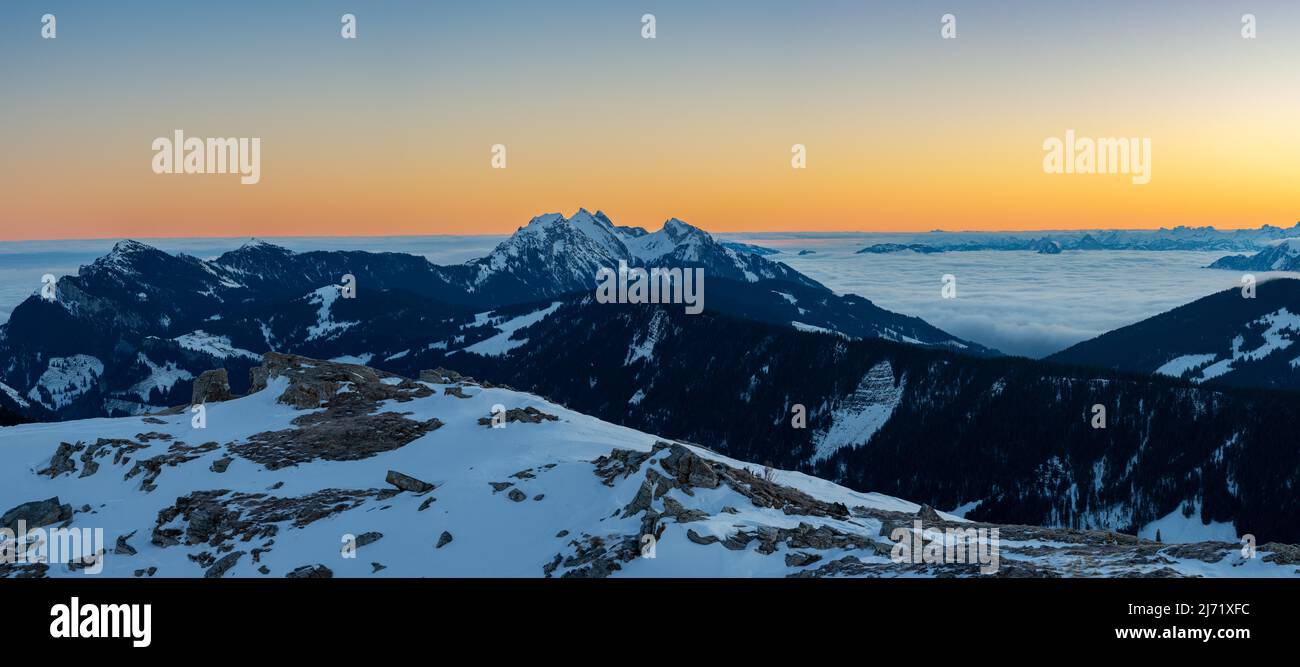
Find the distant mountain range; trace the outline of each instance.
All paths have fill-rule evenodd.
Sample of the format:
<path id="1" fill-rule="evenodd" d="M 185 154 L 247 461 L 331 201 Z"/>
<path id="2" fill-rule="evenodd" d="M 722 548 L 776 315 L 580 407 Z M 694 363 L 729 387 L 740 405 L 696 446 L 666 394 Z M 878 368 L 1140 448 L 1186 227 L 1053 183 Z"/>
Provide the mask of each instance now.
<path id="1" fill-rule="evenodd" d="M 1290 228 L 1265 225 L 1257 229 L 1218 230 L 1213 227 L 1190 227 L 1182 226 L 1152 230 L 1084 230 L 1045 232 L 1031 237 L 1005 232 L 956 232 L 936 231 L 911 236 L 905 241 L 875 244 L 861 249 L 858 253 L 882 253 L 912 251 L 925 253 L 992 250 L 1015 251 L 1031 251 L 1054 255 L 1061 250 L 1224 251 L 1258 251 L 1277 241 L 1300 236 L 1300 221 Z"/>
<path id="2" fill-rule="evenodd" d="M 854 295 L 840 296 L 784 265 L 724 247 L 699 229 L 672 219 L 658 232 L 615 226 L 603 214 L 580 211 L 572 217 L 539 216 L 483 258 L 452 267 L 397 253 L 295 252 L 256 242 L 207 262 L 125 241 L 74 277 L 59 279 L 55 301 L 28 298 L 0 331 L 0 357 L 5 359 L 0 407 L 36 419 L 123 415 L 186 404 L 202 371 L 224 367 L 236 394 L 250 390 L 263 354 L 270 350 L 372 366 L 411 377 L 440 366 L 533 392 L 599 419 L 709 447 L 725 455 L 816 474 L 838 483 L 965 511 L 973 519 L 1137 532 L 1159 521 L 1180 521 L 1279 540 L 1300 541 L 1294 485 L 1300 484 L 1300 455 L 1290 435 L 1300 424 L 1300 403 L 1293 394 L 1191 386 L 1185 380 L 1108 369 L 1103 361 L 1063 359 L 1082 367 L 1007 358 Z M 705 313 L 689 316 L 680 305 L 598 303 L 592 294 L 597 271 L 621 260 L 636 266 L 701 266 L 707 275 Z M 1091 427 L 1093 406 L 1108 410 L 1106 428 Z M 340 285 L 343 275 L 355 276 L 356 298 L 347 298 Z M 807 412 L 807 428 L 791 424 L 800 409 Z"/>
<path id="3" fill-rule="evenodd" d="M 1236 270 L 1243 271 L 1300 271 L 1300 239 L 1286 239 L 1271 244 L 1259 252 L 1252 255 L 1236 255 L 1224 257 L 1210 264 L 1208 268 Z"/>
<path id="4" fill-rule="evenodd" d="M 1050 361 L 1106 368 L 1141 374 L 1154 374 L 1186 379 L 1193 383 L 1300 390 L 1300 346 L 1292 347 L 1300 338 L 1300 279 L 1273 279 L 1256 284 L 1253 298 L 1244 298 L 1242 289 L 1231 289 L 1208 296 L 1167 312 L 1080 343 L 1049 357 Z"/>
<path id="5" fill-rule="evenodd" d="M 34 295 L 19 305 L 0 330 L 0 408 L 41 419 L 136 413 L 148 407 L 172 405 L 187 397 L 192 380 L 215 361 L 249 367 L 267 350 L 309 350 L 319 356 L 381 359 L 413 350 L 413 343 L 439 343 L 458 350 L 499 334 L 485 314 L 509 315 L 512 307 L 592 292 L 601 268 L 617 268 L 621 260 L 634 267 L 702 267 L 706 277 L 704 303 L 711 310 L 801 329 L 836 332 L 848 338 L 877 337 L 986 355 L 996 352 L 949 335 L 917 318 L 891 313 L 856 295 L 839 295 L 783 264 L 723 247 L 704 231 L 672 218 L 657 232 L 614 225 L 603 213 L 580 210 L 570 219 L 557 214 L 538 216 L 484 257 L 460 265 L 440 266 L 412 254 L 341 251 L 294 252 L 256 241 L 209 261 L 185 255 L 172 255 L 135 241 L 121 241 L 109 254 L 58 281 L 53 302 Z M 342 289 L 345 275 L 354 277 L 359 298 L 347 298 Z"/>

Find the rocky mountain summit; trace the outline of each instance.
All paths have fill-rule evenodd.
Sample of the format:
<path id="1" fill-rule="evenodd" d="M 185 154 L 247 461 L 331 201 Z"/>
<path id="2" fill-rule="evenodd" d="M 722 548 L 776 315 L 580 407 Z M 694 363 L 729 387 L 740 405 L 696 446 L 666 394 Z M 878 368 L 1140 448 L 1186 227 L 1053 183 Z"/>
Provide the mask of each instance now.
<path id="1" fill-rule="evenodd" d="M 869 576 L 1294 576 L 1300 572 L 1300 549 L 1267 543 L 1248 556 L 1234 543 L 1163 544 L 1123 534 L 978 523 L 882 494 L 856 492 L 811 476 L 745 463 L 697 446 L 602 422 L 536 396 L 439 369 L 424 371 L 417 380 L 361 365 L 270 352 L 250 372 L 248 394 L 234 397 L 215 372 L 196 398 L 202 410 L 186 406 L 139 416 L 0 428 L 0 500 L 3 528 L 102 529 L 103 543 L 88 542 L 74 562 L 4 562 L 0 576 L 60 576 L 167 577 L 491 576 L 500 577 L 711 576 L 818 577 Z M 966 530 L 994 560 L 980 562 L 900 558 L 897 545 Z M 29 533 L 0 542 L 6 553 L 15 553 L 14 539 L 36 540 Z"/>

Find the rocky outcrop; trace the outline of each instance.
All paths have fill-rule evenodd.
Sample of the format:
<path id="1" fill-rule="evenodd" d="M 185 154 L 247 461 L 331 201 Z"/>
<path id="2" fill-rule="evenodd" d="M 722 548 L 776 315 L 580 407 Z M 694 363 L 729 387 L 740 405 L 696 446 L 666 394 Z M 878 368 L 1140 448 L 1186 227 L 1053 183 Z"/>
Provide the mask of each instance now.
<path id="1" fill-rule="evenodd" d="M 556 421 L 560 418 L 555 415 L 545 413 L 532 406 L 528 406 L 524 408 L 511 408 L 505 411 L 503 415 L 495 415 L 488 417 L 480 417 L 477 424 L 492 427 L 495 418 L 499 423 L 521 422 L 526 423 L 540 423 L 544 421 Z"/>
<path id="2" fill-rule="evenodd" d="M 434 490 L 434 485 L 394 470 L 389 470 L 384 481 L 403 491 L 415 493 L 423 493 Z"/>
<path id="3" fill-rule="evenodd" d="M 27 502 L 14 507 L 0 515 L 0 528 L 5 528 L 17 532 L 19 521 L 23 521 L 29 530 L 34 528 L 71 521 L 74 514 L 71 504 L 62 504 L 57 496 L 43 500 Z"/>
<path id="4" fill-rule="evenodd" d="M 329 568 L 322 564 L 306 565 L 297 568 L 286 574 L 286 578 L 303 578 L 307 579 L 316 578 L 333 578 L 333 572 Z"/>
<path id="5" fill-rule="evenodd" d="M 204 371 L 194 382 L 192 392 L 191 405 L 195 405 L 229 400 L 235 397 L 230 390 L 229 380 L 227 372 L 224 368 Z"/>

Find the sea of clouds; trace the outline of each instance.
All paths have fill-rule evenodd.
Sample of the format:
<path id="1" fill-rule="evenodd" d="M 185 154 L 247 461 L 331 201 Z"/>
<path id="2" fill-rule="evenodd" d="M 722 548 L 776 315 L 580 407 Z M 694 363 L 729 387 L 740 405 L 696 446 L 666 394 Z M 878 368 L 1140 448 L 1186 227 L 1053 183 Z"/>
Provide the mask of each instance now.
<path id="1" fill-rule="evenodd" d="M 854 254 L 867 245 L 908 240 L 889 234 L 719 234 L 718 239 L 756 244 L 782 251 L 768 258 L 783 262 L 839 292 L 860 294 L 886 309 L 920 317 L 948 332 L 1011 354 L 1041 357 L 1100 334 L 1144 319 L 1214 292 L 1240 286 L 1240 273 L 1201 268 L 1226 253 L 1171 251 L 1066 251 L 1056 256 L 1017 251 L 973 251 L 933 253 Z M 111 250 L 114 240 L 0 242 L 0 322 L 6 321 L 15 306 L 38 291 L 42 274 L 67 275 Z M 422 237 L 270 238 L 264 240 L 295 250 L 357 250 L 405 252 L 423 256 L 438 264 L 458 263 L 486 255 L 504 236 L 426 236 Z M 151 239 L 146 242 L 163 250 L 210 258 L 243 245 L 248 239 Z M 944 273 L 957 277 L 957 299 L 943 299 L 940 295 Z M 1277 274 L 1260 273 L 1260 281 Z M 799 250 L 815 251 L 800 257 Z"/>
<path id="2" fill-rule="evenodd" d="M 887 309 L 919 317 L 948 332 L 1012 354 L 1037 358 L 1222 290 L 1241 287 L 1241 273 L 1202 268 L 1228 253 L 1176 251 L 1065 251 L 1055 256 L 1026 251 L 967 251 L 924 254 L 909 251 L 884 254 L 855 254 L 858 249 L 877 243 L 900 242 L 900 238 L 877 234 L 809 235 L 780 234 L 728 235 L 728 239 L 782 250 L 768 258 L 781 261 L 838 292 L 858 294 Z M 941 299 L 942 275 L 956 276 L 957 298 Z M 1275 276 L 1300 277 L 1293 273 L 1258 272 L 1255 277 L 1262 281 Z M 813 254 L 798 256 L 799 250 L 814 250 Z"/>

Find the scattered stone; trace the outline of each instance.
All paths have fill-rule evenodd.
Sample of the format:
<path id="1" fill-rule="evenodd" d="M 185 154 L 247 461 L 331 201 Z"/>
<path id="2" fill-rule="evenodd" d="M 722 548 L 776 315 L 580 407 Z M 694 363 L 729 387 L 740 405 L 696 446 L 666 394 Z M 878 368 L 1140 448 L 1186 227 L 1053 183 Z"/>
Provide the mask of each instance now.
<path id="1" fill-rule="evenodd" d="M 461 381 L 463 378 L 459 373 L 445 369 L 441 368 L 430 370 L 420 370 L 418 377 L 419 380 L 438 384 L 448 384 Z"/>
<path id="2" fill-rule="evenodd" d="M 359 548 L 376 542 L 383 537 L 383 533 L 373 531 L 361 534 L 355 538 L 355 546 Z"/>
<path id="3" fill-rule="evenodd" d="M 702 536 L 694 531 L 693 529 L 688 529 L 687 534 L 687 538 L 692 542 L 703 545 L 709 545 L 719 542 L 719 538 L 712 535 L 706 536 Z"/>
<path id="4" fill-rule="evenodd" d="M 150 416 L 147 416 L 141 419 L 143 422 L 151 424 L 166 424 L 166 421 L 158 418 Z"/>
<path id="5" fill-rule="evenodd" d="M 416 493 L 424 493 L 435 489 L 434 485 L 394 470 L 388 470 L 385 481 L 390 484 L 401 490 Z"/>
<path id="6" fill-rule="evenodd" d="M 540 423 L 544 421 L 558 421 L 559 418 L 555 415 L 545 413 L 532 406 L 529 406 L 522 409 L 516 408 L 511 408 L 505 411 L 504 416 L 504 423 L 514 422 L 531 423 Z M 492 427 L 494 418 L 502 419 L 495 414 L 492 416 L 478 418 L 478 425 Z"/>
<path id="7" fill-rule="evenodd" d="M 270 569 L 266 565 L 262 565 L 258 568 L 258 572 L 264 575 L 270 574 Z"/>
<path id="8" fill-rule="evenodd" d="M 494 494 L 508 488 L 513 486 L 514 482 L 489 482 L 493 489 Z"/>
<path id="9" fill-rule="evenodd" d="M 430 496 L 423 501 L 419 506 L 417 511 L 423 511 L 429 507 L 437 498 Z"/>
<path id="10" fill-rule="evenodd" d="M 562 538 L 570 534 L 568 530 L 566 529 L 558 532 L 555 537 L 558 538 Z"/>
<path id="11" fill-rule="evenodd" d="M 85 447 L 82 443 L 71 444 L 64 442 L 59 444 L 47 467 L 37 472 L 38 475 L 43 475 L 53 478 L 59 475 L 75 471 L 76 465 L 71 456 Z"/>
<path id="12" fill-rule="evenodd" d="M 41 501 L 32 501 L 13 507 L 0 516 L 0 528 L 6 528 L 17 533 L 18 521 L 24 521 L 28 530 L 47 525 L 71 521 L 73 517 L 73 507 L 69 504 L 61 504 L 57 496 Z"/>
<path id="13" fill-rule="evenodd" d="M 286 574 L 286 578 L 333 578 L 332 570 L 322 564 L 315 565 L 307 565 L 301 566 Z"/>
<path id="14" fill-rule="evenodd" d="M 378 562 L 372 562 L 372 574 L 380 571 L 387 568 L 386 566 Z"/>
<path id="15" fill-rule="evenodd" d="M 820 560 L 823 556 L 816 554 L 812 554 L 800 552 L 790 553 L 785 555 L 785 563 L 787 567 L 804 567 Z"/>
<path id="16" fill-rule="evenodd" d="M 138 532 L 134 530 L 125 535 L 119 535 L 116 539 L 116 543 L 113 554 L 120 555 L 132 556 L 137 554 L 137 550 L 129 545 L 127 541 Z"/>
<path id="17" fill-rule="evenodd" d="M 245 552 L 243 551 L 235 551 L 224 556 L 207 569 L 204 574 L 204 578 L 221 578 L 230 568 L 234 566 L 239 559 Z"/>
<path id="18" fill-rule="evenodd" d="M 944 521 L 936 511 L 932 507 L 927 504 L 922 504 L 917 513 L 917 517 L 925 524 L 934 523 L 943 523 Z"/>
<path id="19" fill-rule="evenodd" d="M 444 396 L 453 396 L 458 398 L 467 399 L 472 397 L 464 393 L 462 387 L 458 385 L 444 388 Z"/>
<path id="20" fill-rule="evenodd" d="M 233 459 L 232 457 L 227 456 L 215 460 L 211 463 L 210 470 L 217 473 L 225 473 Z"/>
<path id="21" fill-rule="evenodd" d="M 538 494 L 533 497 L 534 502 L 535 501 L 540 501 L 544 499 L 544 494 Z"/>
<path id="22" fill-rule="evenodd" d="M 435 547 L 439 549 L 454 540 L 452 534 L 446 531 L 443 531 L 440 536 Z"/>
<path id="23" fill-rule="evenodd" d="M 134 571 L 134 576 L 137 577 L 147 576 L 152 577 L 157 571 L 157 566 L 151 566 L 145 569 L 138 569 Z"/>
<path id="24" fill-rule="evenodd" d="M 681 503 L 670 497 L 663 497 L 664 509 L 664 514 L 672 517 L 679 523 L 687 523 L 702 520 L 709 517 L 708 513 L 697 509 L 686 509 Z"/>
<path id="25" fill-rule="evenodd" d="M 509 499 L 515 502 L 520 502 L 526 499 L 528 497 L 523 492 L 518 489 L 511 489 L 509 493 L 507 494 Z"/>

